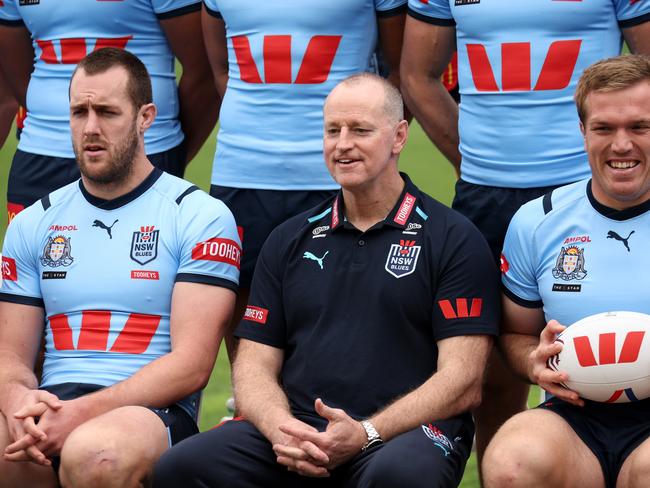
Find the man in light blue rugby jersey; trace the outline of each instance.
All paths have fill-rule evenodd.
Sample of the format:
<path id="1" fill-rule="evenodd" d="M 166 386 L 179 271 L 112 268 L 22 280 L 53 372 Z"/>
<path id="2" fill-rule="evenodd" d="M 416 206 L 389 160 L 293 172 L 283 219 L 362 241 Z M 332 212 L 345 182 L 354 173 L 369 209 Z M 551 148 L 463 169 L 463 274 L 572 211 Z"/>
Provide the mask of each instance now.
<path id="1" fill-rule="evenodd" d="M 507 0 L 409 0 L 401 74 L 405 99 L 411 110 L 432 140 L 455 167 L 459 175 L 453 207 L 471 220 L 486 238 L 498 263 L 507 226 L 514 212 L 524 203 L 560 185 L 574 182 L 589 175 L 589 169 L 578 127 L 578 118 L 572 98 L 579 76 L 586 67 L 600 59 L 620 54 L 623 37 L 633 52 L 650 53 L 650 2 L 634 0 L 595 0 L 583 1 L 537 0 L 530 2 L 515 2 Z M 528 388 L 514 377 L 494 353 L 487 376 L 483 403 L 475 413 L 477 422 L 477 447 L 479 458 L 492 435 L 509 416 L 525 407 Z M 459 83 L 462 102 L 458 108 L 440 82 L 439 76 L 446 67 L 455 47 L 458 52 Z"/>
<path id="2" fill-rule="evenodd" d="M 197 393 L 207 383 L 225 327 L 231 316 L 237 288 L 241 250 L 234 220 L 226 206 L 189 183 L 155 168 L 144 153 L 144 134 L 156 116 L 148 73 L 137 57 L 124 50 L 109 48 L 96 51 L 81 61 L 70 83 L 70 126 L 81 179 L 51 193 L 18 215 L 7 229 L 2 256 L 3 283 L 0 294 L 0 446 L 4 451 L 0 466 L 0 486 L 54 487 L 57 473 L 64 487 L 126 487 L 146 485 L 154 461 L 171 445 L 196 432 Z M 43 374 L 40 385 L 32 370 L 44 330 L 46 344 Z"/>

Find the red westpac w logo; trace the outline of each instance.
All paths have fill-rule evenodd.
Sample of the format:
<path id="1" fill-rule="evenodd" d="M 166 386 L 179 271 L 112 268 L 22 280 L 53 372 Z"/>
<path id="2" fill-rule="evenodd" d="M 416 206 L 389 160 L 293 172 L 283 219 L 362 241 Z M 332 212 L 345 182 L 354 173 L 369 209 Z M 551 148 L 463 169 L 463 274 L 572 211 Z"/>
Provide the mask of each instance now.
<path id="1" fill-rule="evenodd" d="M 607 333 L 599 334 L 598 352 L 599 356 L 597 361 L 588 336 L 581 336 L 573 338 L 574 346 L 579 363 L 583 367 L 588 367 L 609 364 L 632 363 L 636 361 L 638 357 L 645 333 L 644 331 L 631 331 L 626 334 L 622 348 L 618 360 L 616 357 L 616 333 Z"/>
<path id="2" fill-rule="evenodd" d="M 59 40 L 61 57 L 59 59 L 55 50 L 55 45 L 53 40 L 36 40 L 37 43 L 41 50 L 41 54 L 40 59 L 49 64 L 76 64 L 88 54 L 87 40 L 83 38 L 68 38 Z M 124 49 L 133 35 L 116 38 L 101 38 L 96 40 L 93 51 L 103 48 L 112 47 Z"/>
<path id="3" fill-rule="evenodd" d="M 73 332 L 69 324 L 67 314 L 54 315 L 49 318 L 55 350 L 90 350 L 107 351 L 108 338 L 111 327 L 111 311 L 85 310 L 82 313 L 81 327 L 76 346 L 73 342 Z M 131 313 L 117 338 L 110 349 L 110 352 L 137 354 L 141 354 L 146 351 L 162 317 L 154 315 Z"/>
<path id="4" fill-rule="evenodd" d="M 468 298 L 456 298 L 455 309 L 450 300 L 445 299 L 438 302 L 438 304 L 442 312 L 445 319 L 468 318 L 468 317 L 477 318 L 481 316 L 482 302 L 482 298 L 475 298 L 471 299 L 471 307 L 468 308 Z"/>
<path id="5" fill-rule="evenodd" d="M 503 91 L 559 90 L 567 87 L 571 79 L 581 47 L 582 40 L 565 40 L 552 42 L 548 50 L 541 70 L 533 89 L 531 78 L 531 42 L 509 43 L 502 43 L 501 48 L 501 89 L 497 83 L 485 46 L 481 44 L 466 44 L 472 78 L 478 91 L 494 92 Z"/>
<path id="6" fill-rule="evenodd" d="M 249 40 L 247 36 L 236 36 L 231 39 L 240 71 L 241 80 L 247 83 L 288 84 L 317 84 L 325 82 L 327 79 L 342 36 L 322 35 L 313 36 L 308 44 L 295 80 L 292 80 L 292 35 L 266 35 L 263 44 L 264 80 L 263 82 L 261 76 L 252 54 Z"/>

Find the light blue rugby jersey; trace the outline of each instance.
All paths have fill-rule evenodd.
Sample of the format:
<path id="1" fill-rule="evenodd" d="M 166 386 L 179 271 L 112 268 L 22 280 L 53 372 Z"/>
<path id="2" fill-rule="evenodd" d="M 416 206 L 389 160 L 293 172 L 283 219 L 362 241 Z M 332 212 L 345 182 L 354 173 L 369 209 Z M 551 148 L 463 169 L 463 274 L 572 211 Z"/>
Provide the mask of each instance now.
<path id="1" fill-rule="evenodd" d="M 43 155 L 70 158 L 74 157 L 69 128 L 69 108 L 68 89 L 70 77 L 79 60 L 97 48 L 110 46 L 125 48 L 140 58 L 151 75 L 154 101 L 158 109 L 156 119 L 145 135 L 146 154 L 153 154 L 171 149 L 181 143 L 183 135 L 178 118 L 179 106 L 174 68 L 174 57 L 158 20 L 200 9 L 200 0 L 114 0 L 110 1 L 92 0 L 3 0 L 4 5 L 0 6 L 0 23 L 24 25 L 30 31 L 35 54 L 35 64 L 27 94 L 28 114 L 18 147 L 22 151 Z"/>
<path id="2" fill-rule="evenodd" d="M 572 98 L 579 78 L 584 69 L 598 60 L 620 54 L 622 43 L 621 28 L 650 20 L 650 1 L 631 0 L 409 0 L 409 14 L 425 22 L 456 27 L 461 100 L 459 122 L 462 178 L 471 183 L 492 186 L 519 188 L 548 186 L 577 181 L 590 175 L 579 127 L 577 112 Z"/>
<path id="3" fill-rule="evenodd" d="M 220 125 L 212 174 L 212 184 L 241 188 L 287 190 L 333 189 L 338 187 L 329 174 L 324 163 L 322 149 L 323 128 L 322 107 L 326 96 L 339 81 L 357 72 L 368 71 L 377 40 L 377 16 L 390 16 L 405 8 L 407 0 L 337 0 L 310 2 L 291 0 L 251 3 L 240 0 L 204 0 L 208 12 L 224 19 L 226 25 L 229 66 L 229 79 L 220 114 Z"/>
<path id="4" fill-rule="evenodd" d="M 601 312 L 624 310 L 650 314 L 650 254 L 647 249 L 650 238 L 650 201 L 636 207 L 620 211 L 604 207 L 593 198 L 588 179 L 555 190 L 548 196 L 534 200 L 522 206 L 512 219 L 505 240 L 502 261 L 502 279 L 505 294 L 518 304 L 532 308 L 543 307 L 546 320 L 555 319 L 567 326 L 584 317 Z"/>
<path id="5" fill-rule="evenodd" d="M 46 319 L 46 351 L 42 386 L 73 382 L 107 386 L 128 378 L 145 365 L 170 351 L 170 334 L 169 323 L 172 289 L 176 281 L 199 282 L 237 290 L 241 249 L 233 216 L 222 202 L 209 196 L 189 183 L 156 169 L 139 187 L 123 197 L 107 202 L 91 197 L 77 181 L 57 190 L 19 214 L 9 226 L 3 248 L 3 283 L 0 292 L 0 300 L 44 307 Z M 196 416 L 196 395 L 192 395 L 180 403 L 192 416 Z"/>

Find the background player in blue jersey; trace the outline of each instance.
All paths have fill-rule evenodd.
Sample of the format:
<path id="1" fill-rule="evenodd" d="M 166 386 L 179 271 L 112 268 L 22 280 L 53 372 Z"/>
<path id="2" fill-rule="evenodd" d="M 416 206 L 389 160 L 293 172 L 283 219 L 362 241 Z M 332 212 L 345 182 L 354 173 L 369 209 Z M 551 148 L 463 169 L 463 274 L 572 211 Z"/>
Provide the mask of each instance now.
<path id="1" fill-rule="evenodd" d="M 203 16 L 204 38 L 218 91 L 222 99 L 217 147 L 213 165 L 211 194 L 223 200 L 233 212 L 242 235 L 243 253 L 241 287 L 233 326 L 241 319 L 246 303 L 254 266 L 262 245 L 272 229 L 287 219 L 333 195 L 337 185 L 322 163 L 322 103 L 335 84 L 351 74 L 368 71 L 378 38 L 393 84 L 399 85 L 399 64 L 406 0 L 336 0 L 325 3 L 306 3 L 295 0 L 283 0 L 257 3 L 254 8 L 239 0 L 205 0 Z"/>
<path id="2" fill-rule="evenodd" d="M 138 58 L 122 49 L 100 49 L 82 60 L 70 84 L 71 133 L 82 179 L 53 192 L 19 214 L 8 228 L 2 255 L 3 284 L 0 293 L 0 444 L 4 452 L 0 467 L 0 486 L 57 486 L 52 465 L 57 468 L 63 487 L 132 487 L 147 485 L 152 464 L 169 445 L 197 432 L 196 422 L 198 391 L 208 382 L 221 338 L 234 306 L 241 252 L 234 219 L 226 206 L 185 181 L 154 168 L 144 153 L 144 135 L 156 115 L 148 72 Z M 46 345 L 43 375 L 39 385 L 31 369 L 44 331 Z"/>
<path id="3" fill-rule="evenodd" d="M 407 104 L 430 138 L 455 167 L 460 176 L 452 206 L 472 220 L 485 236 L 498 263 L 507 226 L 514 212 L 525 202 L 542 195 L 554 187 L 587 177 L 589 170 L 578 128 L 578 119 L 572 99 L 577 81 L 583 69 L 602 58 L 619 54 L 623 36 L 633 52 L 650 52 L 650 2 L 630 0 L 553 1 L 515 2 L 508 0 L 409 0 L 409 14 L 406 24 L 401 78 Z M 477 413 L 477 450 L 480 457 L 489 439 L 504 420 L 525 406 L 527 387 L 514 378 L 495 353 L 491 359 L 483 403 Z M 439 80 L 455 48 L 458 52 L 458 72 L 462 104 L 457 108 Z"/>
<path id="4" fill-rule="evenodd" d="M 185 165 L 196 154 L 216 122 L 218 103 L 201 36 L 199 0 L 140 0 L 118 1 L 73 0 L 62 3 L 54 0 L 25 1 L 5 0 L 0 7 L 0 49 L 4 53 L 0 61 L 18 101 L 27 108 L 28 114 L 9 176 L 8 201 L 14 211 L 29 205 L 46 194 L 79 177 L 70 140 L 68 121 L 68 86 L 71 74 L 77 62 L 93 50 L 108 46 L 124 48 L 134 53 L 145 63 L 152 77 L 154 100 L 158 108 L 158 116 L 145 136 L 146 153 L 154 165 L 177 176 L 182 176 Z M 174 67 L 174 55 L 184 68 L 177 87 Z"/>
<path id="5" fill-rule="evenodd" d="M 329 171 L 342 188 L 337 196 L 291 219 L 274 230 L 265 243 L 255 271 L 249 305 L 236 333 L 241 339 L 233 374 L 236 399 L 245 421 L 235 420 L 183 442 L 163 456 L 156 467 L 154 485 L 160 488 L 182 486 L 382 488 L 431 486 L 446 487 L 458 486 L 471 448 L 473 425 L 468 409 L 479 400 L 481 378 L 498 320 L 497 278 L 487 245 L 470 222 L 418 190 L 405 174 L 399 174 L 397 160 L 407 140 L 408 128 L 398 90 L 380 76 L 366 73 L 344 80 L 329 94 L 324 109 L 324 155 Z"/>
<path id="6" fill-rule="evenodd" d="M 513 369 L 523 378 L 542 387 L 555 397 L 535 409 L 516 415 L 501 428 L 487 449 L 483 464 L 484 478 L 488 487 L 588 486 L 593 487 L 644 487 L 650 484 L 650 400 L 619 404 L 601 403 L 578 399 L 578 394 L 559 385 L 568 377 L 546 367 L 546 360 L 562 349 L 554 340 L 563 327 L 592 314 L 621 309 L 650 314 L 648 295 L 650 288 L 648 245 L 650 241 L 650 58 L 643 56 L 625 56 L 602 61 L 586 69 L 578 85 L 576 99 L 585 146 L 592 172 L 591 178 L 558 189 L 523 206 L 513 218 L 507 234 L 503 253 L 504 315 L 503 347 Z M 582 256 L 570 266 L 564 258 L 567 253 Z"/>

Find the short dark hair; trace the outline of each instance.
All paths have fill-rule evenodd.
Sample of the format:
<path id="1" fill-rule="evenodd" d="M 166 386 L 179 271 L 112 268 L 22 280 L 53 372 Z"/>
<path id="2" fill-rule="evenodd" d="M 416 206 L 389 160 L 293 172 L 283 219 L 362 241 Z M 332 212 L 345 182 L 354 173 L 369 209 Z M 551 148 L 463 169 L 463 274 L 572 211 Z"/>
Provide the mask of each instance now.
<path id="1" fill-rule="evenodd" d="M 93 75 L 103 73 L 116 66 L 124 68 L 128 76 L 127 89 L 127 93 L 136 110 L 146 104 L 152 103 L 152 89 L 150 76 L 145 66 L 139 58 L 126 50 L 112 47 L 107 47 L 96 50 L 89 54 L 80 61 L 74 71 L 71 80 L 71 82 L 78 70 L 83 69 L 86 74 Z"/>
<path id="2" fill-rule="evenodd" d="M 623 55 L 602 60 L 585 69 L 579 80 L 574 97 L 581 122 L 585 123 L 587 115 L 587 107 L 586 100 L 589 93 L 597 91 L 606 92 L 628 88 L 641 82 L 650 82 L 650 56 L 637 54 L 635 55 Z"/>

